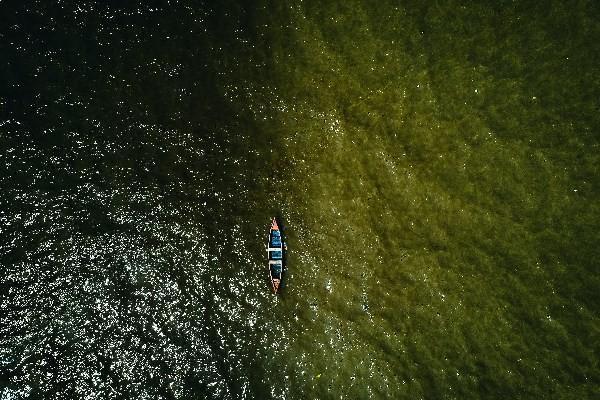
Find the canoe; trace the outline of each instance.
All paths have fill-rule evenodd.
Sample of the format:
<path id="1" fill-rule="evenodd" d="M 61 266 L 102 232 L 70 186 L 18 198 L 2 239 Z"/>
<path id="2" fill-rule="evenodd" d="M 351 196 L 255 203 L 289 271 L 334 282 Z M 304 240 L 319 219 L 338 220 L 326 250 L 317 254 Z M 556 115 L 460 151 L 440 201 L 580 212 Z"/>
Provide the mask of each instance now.
<path id="1" fill-rule="evenodd" d="M 269 232 L 267 248 L 267 254 L 269 273 L 272 286 L 274 293 L 278 293 L 281 285 L 283 268 L 284 245 L 280 229 L 275 218 L 273 218 Z"/>

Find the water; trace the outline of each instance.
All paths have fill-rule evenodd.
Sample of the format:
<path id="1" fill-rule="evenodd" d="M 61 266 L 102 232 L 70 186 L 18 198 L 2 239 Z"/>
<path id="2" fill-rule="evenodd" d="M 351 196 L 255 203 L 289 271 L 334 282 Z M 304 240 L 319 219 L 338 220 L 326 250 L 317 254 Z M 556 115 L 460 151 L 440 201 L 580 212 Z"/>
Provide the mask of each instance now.
<path id="1" fill-rule="evenodd" d="M 599 8 L 591 2 L 494 5 L 343 2 L 188 2 L 129 5 L 0 2 L 1 26 L 0 203 L 2 284 L 0 338 L 0 398 L 213 398 L 217 399 L 500 398 L 592 398 L 599 395 L 598 298 L 598 100 Z M 264 248 L 269 222 L 272 215 L 281 217 L 290 248 L 282 295 L 270 294 Z"/>

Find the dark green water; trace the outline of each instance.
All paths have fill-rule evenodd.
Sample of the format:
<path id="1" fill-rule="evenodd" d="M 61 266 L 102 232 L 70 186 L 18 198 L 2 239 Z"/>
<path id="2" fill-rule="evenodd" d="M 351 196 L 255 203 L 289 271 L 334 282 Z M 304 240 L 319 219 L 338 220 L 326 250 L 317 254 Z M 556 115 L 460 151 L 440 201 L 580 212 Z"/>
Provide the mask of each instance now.
<path id="1" fill-rule="evenodd" d="M 153 2 L 140 4 L 0 1 L 0 259 L 2 275 L 0 312 L 0 398 L 271 399 L 590 399 L 600 397 L 599 150 L 600 108 L 600 10 L 596 2 L 390 2 Z M 283 294 L 270 294 L 264 248 L 271 215 L 282 218 L 290 250 Z"/>

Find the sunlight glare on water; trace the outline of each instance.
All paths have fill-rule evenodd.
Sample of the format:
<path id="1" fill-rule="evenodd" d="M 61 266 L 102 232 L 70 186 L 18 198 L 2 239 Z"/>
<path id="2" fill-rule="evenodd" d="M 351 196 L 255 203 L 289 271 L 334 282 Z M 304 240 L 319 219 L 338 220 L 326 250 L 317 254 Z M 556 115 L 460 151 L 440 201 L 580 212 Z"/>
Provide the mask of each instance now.
<path id="1" fill-rule="evenodd" d="M 0 306 L 0 399 L 27 398 L 249 399 L 592 398 L 599 386 L 597 332 L 599 278 L 593 261 L 598 259 L 597 150 L 598 114 L 596 108 L 598 8 L 590 3 L 538 5 L 446 4 L 295 1 L 289 4 L 239 2 L 115 5 L 84 1 L 77 5 L 0 2 L 3 93 L 0 97 L 0 212 L 2 287 Z M 265 258 L 269 221 L 277 215 L 289 247 L 281 294 L 272 295 Z"/>

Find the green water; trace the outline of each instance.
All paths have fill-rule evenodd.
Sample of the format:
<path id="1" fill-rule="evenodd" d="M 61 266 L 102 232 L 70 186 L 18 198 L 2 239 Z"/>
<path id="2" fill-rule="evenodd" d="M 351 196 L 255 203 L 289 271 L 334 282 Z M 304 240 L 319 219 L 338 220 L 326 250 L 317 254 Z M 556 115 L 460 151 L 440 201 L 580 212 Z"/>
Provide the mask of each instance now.
<path id="1" fill-rule="evenodd" d="M 591 1 L 526 3 L 258 1 L 248 5 L 227 0 L 215 5 L 187 3 L 137 14 L 134 10 L 91 11 L 84 21 L 94 21 L 99 36 L 75 35 L 77 18 L 58 36 L 101 67 L 80 78 L 65 67 L 49 87 L 20 78 L 18 68 L 6 68 L 5 75 L 50 99 L 69 80 L 70 94 L 94 93 L 78 112 L 65 106 L 27 125 L 32 133 L 54 123 L 58 132 L 83 131 L 84 146 L 75 156 L 49 144 L 38 144 L 39 155 L 17 155 L 14 161 L 42 174 L 30 190 L 34 198 L 46 198 L 33 189 L 65 191 L 75 199 L 60 215 L 43 208 L 63 236 L 34 240 L 22 253 L 6 250 L 14 282 L 31 258 L 40 244 L 58 259 L 77 260 L 98 273 L 96 293 L 109 304 L 138 304 L 138 314 L 122 311 L 108 336 L 116 342 L 111 374 L 77 353 L 68 355 L 117 388 L 115 393 L 92 380 L 45 381 L 33 372 L 39 367 L 3 367 L 3 381 L 15 391 L 34 386 L 41 393 L 94 393 L 167 398 L 424 399 L 588 399 L 600 396 L 599 164 L 600 8 Z M 273 214 L 282 218 L 289 248 L 285 286 L 280 296 L 269 294 L 264 248 L 268 225 Z M 43 351 L 43 340 L 14 332 L 16 339 L 3 342 L 3 356 L 18 365 L 17 351 Z M 151 357 L 120 328 L 132 322 L 143 342 L 164 349 Z M 69 164 L 54 177 L 45 175 L 46 156 L 55 155 Z M 116 361 L 134 358 L 144 373 L 129 372 Z M 166 339 L 144 334 L 153 322 L 166 331 Z M 86 311 L 67 311 L 63 318 L 76 326 Z M 70 226 L 79 208 L 94 223 Z M 116 264 L 120 281 L 100 284 Z M 102 334 L 87 331 L 76 337 L 108 342 Z M 34 62 L 12 52 L 13 67 Z M 67 66 L 79 63 L 77 56 L 58 55 Z M 99 199 L 74 189 L 90 184 Z M 17 167 L 10 167 L 13 175 L 2 183 L 17 184 Z M 76 140 L 65 132 L 58 143 L 74 144 Z M 77 293 L 68 304 L 88 304 Z M 19 332 L 14 314 L 7 331 Z M 43 312 L 32 306 L 28 310 L 41 321 Z M 27 113 L 5 106 L 11 116 Z M 12 208 L 26 207 L 3 197 Z"/>
<path id="2" fill-rule="evenodd" d="M 346 2 L 273 8 L 269 5 L 256 24 L 257 36 L 266 38 L 260 49 L 270 71 L 264 98 L 261 102 L 234 101 L 241 108 L 265 107 L 267 120 L 258 129 L 271 134 L 275 159 L 282 159 L 281 179 L 264 185 L 284 206 L 290 220 L 290 279 L 280 307 L 289 330 L 289 345 L 275 364 L 283 368 L 291 386 L 309 398 L 591 398 L 598 393 L 598 276 L 595 264 L 598 257 L 598 98 L 598 10 L 585 3 L 572 7 L 556 3 L 536 8 L 454 4 L 436 5 Z"/>

